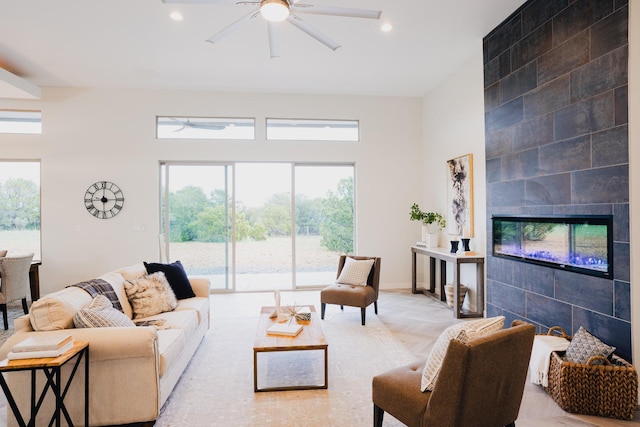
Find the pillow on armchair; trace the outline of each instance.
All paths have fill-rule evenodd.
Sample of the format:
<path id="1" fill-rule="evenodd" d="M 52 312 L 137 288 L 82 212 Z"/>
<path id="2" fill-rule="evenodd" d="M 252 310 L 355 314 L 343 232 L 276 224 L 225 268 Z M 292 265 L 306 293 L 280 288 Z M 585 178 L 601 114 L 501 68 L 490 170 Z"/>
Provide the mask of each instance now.
<path id="1" fill-rule="evenodd" d="M 372 267 L 375 261 L 374 259 L 362 260 L 357 260 L 346 256 L 345 263 L 337 280 L 336 283 L 343 284 L 363 286 L 367 286 L 367 280 Z"/>
<path id="2" fill-rule="evenodd" d="M 428 357 L 422 374 L 421 387 L 421 391 L 433 391 L 437 378 L 449 345 L 449 342 L 454 339 L 464 343 L 468 342 L 476 338 L 486 335 L 504 328 L 505 316 L 498 316 L 496 317 L 480 319 L 472 321 L 464 321 L 451 326 L 444 330 L 436 341 Z"/>

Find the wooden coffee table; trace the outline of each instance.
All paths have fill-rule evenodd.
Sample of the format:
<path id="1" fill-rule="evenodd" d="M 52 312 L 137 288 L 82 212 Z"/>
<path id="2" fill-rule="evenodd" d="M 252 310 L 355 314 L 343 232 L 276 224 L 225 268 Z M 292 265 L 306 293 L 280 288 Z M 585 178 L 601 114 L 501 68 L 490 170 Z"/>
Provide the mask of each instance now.
<path id="1" fill-rule="evenodd" d="M 278 335 L 268 335 L 266 331 L 275 321 L 269 317 L 276 307 L 262 307 L 253 349 L 254 355 L 254 392 L 265 391 L 300 390 L 305 389 L 328 389 L 328 344 L 322 331 L 319 318 L 315 310 L 315 306 L 310 305 L 311 317 L 311 321 L 292 321 L 303 325 L 303 329 L 297 336 L 293 337 Z M 269 352 L 308 351 L 314 351 L 322 350 L 324 357 L 324 383 L 319 385 L 315 384 L 271 387 L 258 388 L 258 353 Z"/>

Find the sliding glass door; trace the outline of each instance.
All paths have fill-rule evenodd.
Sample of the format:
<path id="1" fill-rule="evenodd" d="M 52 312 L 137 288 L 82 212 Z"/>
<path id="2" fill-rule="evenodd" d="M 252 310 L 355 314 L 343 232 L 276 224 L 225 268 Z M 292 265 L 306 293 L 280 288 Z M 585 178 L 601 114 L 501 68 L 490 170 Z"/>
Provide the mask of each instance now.
<path id="1" fill-rule="evenodd" d="M 334 282 L 339 255 L 343 253 L 354 253 L 355 216 L 354 211 L 354 164 L 255 163 L 239 162 L 230 164 L 166 163 L 161 164 L 162 184 L 162 247 L 170 261 L 181 260 L 190 275 L 206 275 L 212 280 L 212 290 L 260 291 L 289 290 L 301 287 L 323 286 Z"/>
<path id="2" fill-rule="evenodd" d="M 281 289 L 292 289 L 293 284 L 292 267 L 291 215 L 292 209 L 292 176 L 290 163 L 236 163 L 236 170 L 236 291 L 259 291 Z"/>
<path id="3" fill-rule="evenodd" d="M 230 271 L 231 261 L 232 199 L 232 165 L 198 164 L 177 164 L 165 163 L 161 166 L 162 182 L 162 232 L 160 237 L 161 253 L 166 253 L 167 259 L 172 261 L 180 260 L 188 274 L 206 276 L 211 280 L 212 290 L 224 290 L 231 289 Z"/>
<path id="4" fill-rule="evenodd" d="M 326 285 L 335 282 L 339 255 L 354 252 L 354 165 L 340 165 L 300 164 L 295 166 L 295 221 L 296 287 L 302 287 Z"/>

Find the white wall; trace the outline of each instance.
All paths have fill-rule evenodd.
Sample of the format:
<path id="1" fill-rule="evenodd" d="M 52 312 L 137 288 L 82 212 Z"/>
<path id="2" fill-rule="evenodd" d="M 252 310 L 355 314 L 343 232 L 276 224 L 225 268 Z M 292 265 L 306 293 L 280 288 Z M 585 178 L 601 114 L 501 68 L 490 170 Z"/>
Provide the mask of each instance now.
<path id="1" fill-rule="evenodd" d="M 447 211 L 446 181 L 447 177 L 446 161 L 450 159 L 471 153 L 473 157 L 474 234 L 471 241 L 471 250 L 485 254 L 486 230 L 485 140 L 484 133 L 484 94 L 482 44 L 478 41 L 477 54 L 423 98 L 423 143 L 424 149 L 423 170 L 425 171 L 423 179 L 423 192 L 420 205 L 427 210 L 436 210 L 444 215 Z M 475 287 L 475 265 L 466 265 L 461 270 L 461 282 Z M 448 245 L 448 236 L 441 233 L 440 246 Z M 448 272 L 449 278 L 453 272 Z"/>
<path id="2" fill-rule="evenodd" d="M 419 194 L 420 183 L 422 125 L 421 100 L 417 98 L 215 93 L 211 92 L 74 89 L 52 89 L 44 89 L 42 101 L 32 101 L 0 99 L 0 108 L 41 109 L 43 114 L 43 134 L 38 136 L 26 135 L 0 135 L 0 159 L 41 159 L 42 227 L 42 245 L 41 290 L 43 294 L 114 269 L 145 260 L 158 260 L 159 160 L 283 161 L 356 161 L 358 254 L 382 256 L 382 287 L 408 287 L 411 279 L 409 246 L 419 235 L 408 219 L 409 207 Z M 247 142 L 155 140 L 155 115 L 255 117 L 258 124 L 256 141 Z M 264 120 L 266 116 L 281 118 L 308 118 L 359 119 L 361 128 L 361 143 L 269 142 L 264 140 Z M 87 213 L 82 202 L 87 186 L 98 180 L 110 180 L 122 187 L 125 197 L 125 207 L 118 216 L 109 220 L 98 220 Z"/>

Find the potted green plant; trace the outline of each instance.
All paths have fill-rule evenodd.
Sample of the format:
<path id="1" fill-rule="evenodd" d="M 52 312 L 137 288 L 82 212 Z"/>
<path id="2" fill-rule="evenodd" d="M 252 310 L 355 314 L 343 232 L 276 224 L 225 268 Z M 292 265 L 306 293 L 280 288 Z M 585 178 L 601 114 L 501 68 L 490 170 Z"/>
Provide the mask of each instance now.
<path id="1" fill-rule="evenodd" d="M 422 241 L 427 243 L 428 248 L 437 246 L 437 233 L 446 227 L 446 221 L 442 216 L 442 215 L 436 212 L 425 212 L 421 210 L 418 204 L 414 203 L 411 207 L 410 214 L 410 219 L 413 221 L 420 221 L 422 224 Z"/>

